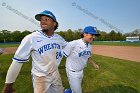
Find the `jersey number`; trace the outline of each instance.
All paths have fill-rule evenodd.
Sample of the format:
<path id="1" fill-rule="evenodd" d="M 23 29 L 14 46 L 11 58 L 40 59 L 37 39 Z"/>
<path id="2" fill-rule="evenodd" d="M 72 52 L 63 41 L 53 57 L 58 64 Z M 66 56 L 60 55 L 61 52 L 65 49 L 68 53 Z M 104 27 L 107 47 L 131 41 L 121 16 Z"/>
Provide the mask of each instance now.
<path id="1" fill-rule="evenodd" d="M 56 59 L 58 59 L 62 57 L 62 56 L 61 52 L 56 52 Z"/>

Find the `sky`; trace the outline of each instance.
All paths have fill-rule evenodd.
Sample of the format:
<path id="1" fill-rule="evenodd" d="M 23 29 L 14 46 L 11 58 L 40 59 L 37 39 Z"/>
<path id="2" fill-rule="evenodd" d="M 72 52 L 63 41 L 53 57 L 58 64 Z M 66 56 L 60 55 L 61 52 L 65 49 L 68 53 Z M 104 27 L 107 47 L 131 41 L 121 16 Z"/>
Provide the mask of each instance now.
<path id="1" fill-rule="evenodd" d="M 69 29 L 75 30 L 80 29 L 84 29 L 84 27 L 89 26 L 93 26 L 102 31 L 110 32 L 112 30 L 118 31 L 124 33 L 130 32 L 136 29 L 140 29 L 140 0 L 0 0 L 0 31 L 3 30 L 15 31 L 16 30 L 22 31 L 29 30 L 29 31 L 40 30 L 39 23 L 39 22 L 35 20 L 34 16 L 39 13 L 45 10 L 49 10 L 50 11 L 55 15 L 57 20 L 59 24 L 57 31 L 65 31 Z"/>

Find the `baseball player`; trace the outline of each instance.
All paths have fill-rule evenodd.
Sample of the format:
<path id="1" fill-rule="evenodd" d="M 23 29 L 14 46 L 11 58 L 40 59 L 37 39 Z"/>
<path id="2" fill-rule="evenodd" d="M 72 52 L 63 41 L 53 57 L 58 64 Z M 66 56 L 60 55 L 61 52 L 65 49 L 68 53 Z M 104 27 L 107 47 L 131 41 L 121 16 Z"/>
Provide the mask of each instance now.
<path id="1" fill-rule="evenodd" d="M 96 30 L 96 28 L 91 26 L 88 26 L 84 28 L 83 32 L 81 37 L 83 38 L 69 42 L 65 48 L 63 50 L 63 54 L 67 57 L 66 62 L 66 71 L 70 86 L 72 90 L 72 93 L 82 93 L 81 85 L 83 77 L 83 69 L 86 67 L 88 59 L 91 57 L 92 46 L 91 44 L 96 37 L 96 36 L 100 36 L 99 35 Z M 97 70 L 99 69 L 99 67 L 93 60 L 94 59 L 90 60 L 90 61 Z"/>
<path id="2" fill-rule="evenodd" d="M 0 50 L 0 55 L 3 54 L 3 51 L 1 47 Z"/>
<path id="3" fill-rule="evenodd" d="M 0 55 L 3 54 L 3 51 L 1 47 L 0 50 Z M 1 69 L 1 63 L 0 65 L 0 71 Z"/>
<path id="4" fill-rule="evenodd" d="M 62 37 L 57 34 L 54 33 L 58 26 L 58 22 L 57 22 L 56 18 L 53 13 L 47 10 L 45 10 L 39 14 L 35 15 L 35 19 L 39 21 L 40 21 L 40 25 L 42 30 L 34 32 L 26 36 L 22 41 L 13 58 L 13 61 L 7 73 L 5 85 L 3 89 L 2 93 L 12 93 L 14 92 L 14 88 L 13 90 L 12 86 L 16 79 L 18 75 L 23 64 L 24 63 L 28 61 L 30 56 L 32 57 L 32 68 L 31 73 L 32 71 L 32 77 L 33 83 L 34 93 L 63 93 L 63 88 L 60 76 L 58 70 L 58 66 L 62 58 L 62 54 L 61 52 L 62 48 L 66 46 L 67 43 L 66 42 Z"/>

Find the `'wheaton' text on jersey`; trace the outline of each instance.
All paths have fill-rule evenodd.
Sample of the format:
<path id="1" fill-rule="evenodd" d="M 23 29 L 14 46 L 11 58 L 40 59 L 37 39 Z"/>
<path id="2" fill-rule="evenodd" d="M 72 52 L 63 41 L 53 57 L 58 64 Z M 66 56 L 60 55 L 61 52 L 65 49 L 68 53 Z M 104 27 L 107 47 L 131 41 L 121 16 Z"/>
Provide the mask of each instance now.
<path id="1" fill-rule="evenodd" d="M 91 51 L 83 51 L 79 53 L 79 57 L 84 56 L 91 55 Z"/>
<path id="2" fill-rule="evenodd" d="M 44 45 L 40 48 L 38 50 L 39 53 L 41 54 L 45 51 L 52 49 L 56 48 L 54 49 L 60 49 L 60 45 L 56 43 L 52 43 L 50 44 L 51 43 Z"/>

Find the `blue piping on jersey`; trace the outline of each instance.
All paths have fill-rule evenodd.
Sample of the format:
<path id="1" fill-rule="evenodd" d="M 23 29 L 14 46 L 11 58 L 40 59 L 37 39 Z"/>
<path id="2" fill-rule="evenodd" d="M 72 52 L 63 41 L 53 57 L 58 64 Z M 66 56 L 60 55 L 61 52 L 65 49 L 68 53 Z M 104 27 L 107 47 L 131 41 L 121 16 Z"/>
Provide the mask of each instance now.
<path id="1" fill-rule="evenodd" d="M 23 59 L 12 58 L 20 63 L 28 61 L 28 59 L 22 60 Z M 21 62 L 19 62 L 19 61 L 20 61 Z"/>
<path id="2" fill-rule="evenodd" d="M 63 51 L 64 56 L 67 57 L 69 56 Z"/>
<path id="3" fill-rule="evenodd" d="M 36 30 L 39 32 L 43 35 L 48 38 L 50 38 L 54 36 L 54 33 L 52 36 L 48 36 L 41 31 Z"/>

